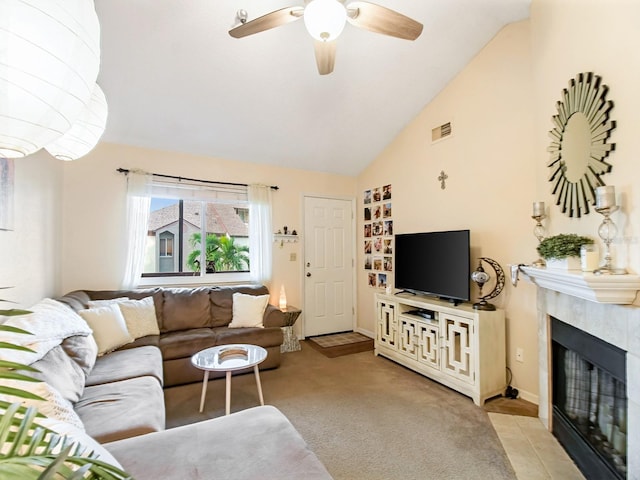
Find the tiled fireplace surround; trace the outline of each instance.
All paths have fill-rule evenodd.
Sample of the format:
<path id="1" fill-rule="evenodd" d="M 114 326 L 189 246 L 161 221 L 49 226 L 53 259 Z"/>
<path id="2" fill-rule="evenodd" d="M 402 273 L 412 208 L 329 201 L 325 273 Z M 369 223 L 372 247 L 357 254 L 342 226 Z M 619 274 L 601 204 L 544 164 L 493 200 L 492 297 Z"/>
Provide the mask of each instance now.
<path id="1" fill-rule="evenodd" d="M 640 308 L 636 306 L 604 303 L 584 299 L 569 293 L 555 290 L 554 286 L 548 282 L 538 282 L 534 279 L 534 283 L 538 283 L 537 308 L 538 313 L 539 387 L 539 417 L 546 427 L 550 428 L 551 406 L 551 384 L 550 315 L 574 327 L 584 331 L 626 351 L 628 411 L 627 416 L 627 454 L 628 479 L 640 479 Z M 560 286 L 559 290 L 571 291 Z M 545 283 L 546 288 L 539 285 Z"/>

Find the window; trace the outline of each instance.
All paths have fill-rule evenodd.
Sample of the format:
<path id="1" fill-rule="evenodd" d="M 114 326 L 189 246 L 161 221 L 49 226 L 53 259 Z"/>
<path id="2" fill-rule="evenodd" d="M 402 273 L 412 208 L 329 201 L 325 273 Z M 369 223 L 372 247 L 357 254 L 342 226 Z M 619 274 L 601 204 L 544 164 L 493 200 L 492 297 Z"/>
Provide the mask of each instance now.
<path id="1" fill-rule="evenodd" d="M 153 195 L 151 199 L 144 261 L 143 277 L 175 277 L 179 276 L 202 277 L 214 274 L 249 273 L 249 207 L 247 198 L 246 187 L 221 190 L 199 185 L 185 185 L 181 183 L 154 183 Z"/>

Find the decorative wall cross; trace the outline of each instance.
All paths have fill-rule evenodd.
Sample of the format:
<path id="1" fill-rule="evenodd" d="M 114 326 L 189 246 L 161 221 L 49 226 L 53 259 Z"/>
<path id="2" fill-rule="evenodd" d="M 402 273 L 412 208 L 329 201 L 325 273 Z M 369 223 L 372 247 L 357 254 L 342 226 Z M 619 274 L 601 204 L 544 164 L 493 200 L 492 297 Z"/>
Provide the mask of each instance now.
<path id="1" fill-rule="evenodd" d="M 437 180 L 441 182 L 441 189 L 445 189 L 446 188 L 446 184 L 445 183 L 448 178 L 448 175 L 447 176 L 443 169 L 443 171 L 440 172 L 440 175 Z"/>

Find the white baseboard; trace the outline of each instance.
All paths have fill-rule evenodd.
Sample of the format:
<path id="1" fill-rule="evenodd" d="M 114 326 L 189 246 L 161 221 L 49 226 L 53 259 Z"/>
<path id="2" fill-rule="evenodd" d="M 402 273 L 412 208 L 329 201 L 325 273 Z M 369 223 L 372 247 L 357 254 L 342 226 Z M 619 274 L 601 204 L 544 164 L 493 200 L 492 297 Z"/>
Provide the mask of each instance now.
<path id="1" fill-rule="evenodd" d="M 518 388 L 519 392 L 519 398 L 523 398 L 522 399 L 535 404 L 535 405 L 539 405 L 539 400 L 538 395 L 520 389 L 517 386 L 514 388 Z"/>
<path id="2" fill-rule="evenodd" d="M 356 332 L 369 337 L 370 338 L 374 339 L 375 337 L 375 333 L 365 329 L 361 328 L 356 328 Z"/>

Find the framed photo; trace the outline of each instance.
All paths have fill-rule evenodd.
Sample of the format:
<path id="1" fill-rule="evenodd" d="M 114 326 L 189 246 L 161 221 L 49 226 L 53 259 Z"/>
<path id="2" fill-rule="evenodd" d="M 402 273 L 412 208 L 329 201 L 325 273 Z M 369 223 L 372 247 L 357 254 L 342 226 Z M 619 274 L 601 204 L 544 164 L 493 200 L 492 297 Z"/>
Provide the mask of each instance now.
<path id="1" fill-rule="evenodd" d="M 373 242 L 373 248 L 376 253 L 382 253 L 383 249 L 383 242 L 381 237 L 376 237 Z"/>
<path id="2" fill-rule="evenodd" d="M 390 218 L 392 215 L 392 206 L 391 202 L 388 202 L 383 204 L 383 218 Z"/>
<path id="3" fill-rule="evenodd" d="M 365 190 L 364 193 L 364 204 L 371 204 L 372 198 L 372 191 L 370 190 Z"/>
<path id="4" fill-rule="evenodd" d="M 387 220 L 389 221 L 384 221 L 384 235 L 387 236 L 393 236 L 393 221 L 391 220 Z"/>
<path id="5" fill-rule="evenodd" d="M 382 191 L 380 187 L 373 189 L 373 195 L 372 193 L 373 198 L 373 202 L 380 202 L 382 198 Z"/>
<path id="6" fill-rule="evenodd" d="M 373 262 L 373 270 L 382 271 L 383 269 L 383 264 L 382 257 L 374 257 Z"/>
<path id="7" fill-rule="evenodd" d="M 393 270 L 393 257 L 389 256 L 385 256 L 384 258 L 384 262 L 383 267 L 384 271 L 388 272 L 392 272 Z"/>
<path id="8" fill-rule="evenodd" d="M 392 197 L 392 191 L 391 184 L 389 184 L 382 187 L 382 200 L 390 200 Z"/>
<path id="9" fill-rule="evenodd" d="M 373 219 L 376 220 L 381 220 L 382 214 L 382 209 L 380 205 L 376 205 L 378 206 L 373 207 Z"/>
<path id="10" fill-rule="evenodd" d="M 388 255 L 392 255 L 393 253 L 393 240 L 391 239 L 384 239 L 383 248 L 383 253 Z"/>
<path id="11" fill-rule="evenodd" d="M 372 241 L 370 240 L 365 240 L 364 245 L 364 253 L 367 254 L 371 254 L 372 252 Z"/>
<path id="12" fill-rule="evenodd" d="M 372 237 L 372 224 L 370 223 L 366 223 L 368 224 L 364 224 L 364 236 L 365 238 Z"/>
<path id="13" fill-rule="evenodd" d="M 382 220 L 378 222 L 374 222 L 372 225 L 372 235 L 376 236 L 381 235 L 382 235 L 384 230 L 383 224 Z"/>
<path id="14" fill-rule="evenodd" d="M 378 276 L 378 280 L 377 284 L 378 288 L 386 288 L 387 284 L 387 274 L 382 273 L 378 273 L 377 276 Z"/>
<path id="15" fill-rule="evenodd" d="M 12 159 L 0 158 L 0 230 L 13 230 L 14 226 L 14 160 Z"/>
<path id="16" fill-rule="evenodd" d="M 364 266 L 365 270 L 371 270 L 372 268 L 372 256 L 370 255 L 365 255 L 365 264 Z"/>
<path id="17" fill-rule="evenodd" d="M 364 210 L 364 221 L 371 221 L 372 217 L 371 208 L 369 207 L 365 207 Z"/>
<path id="18" fill-rule="evenodd" d="M 377 285 L 377 277 L 376 273 L 369 273 L 368 276 L 368 285 L 371 287 L 376 287 Z"/>

